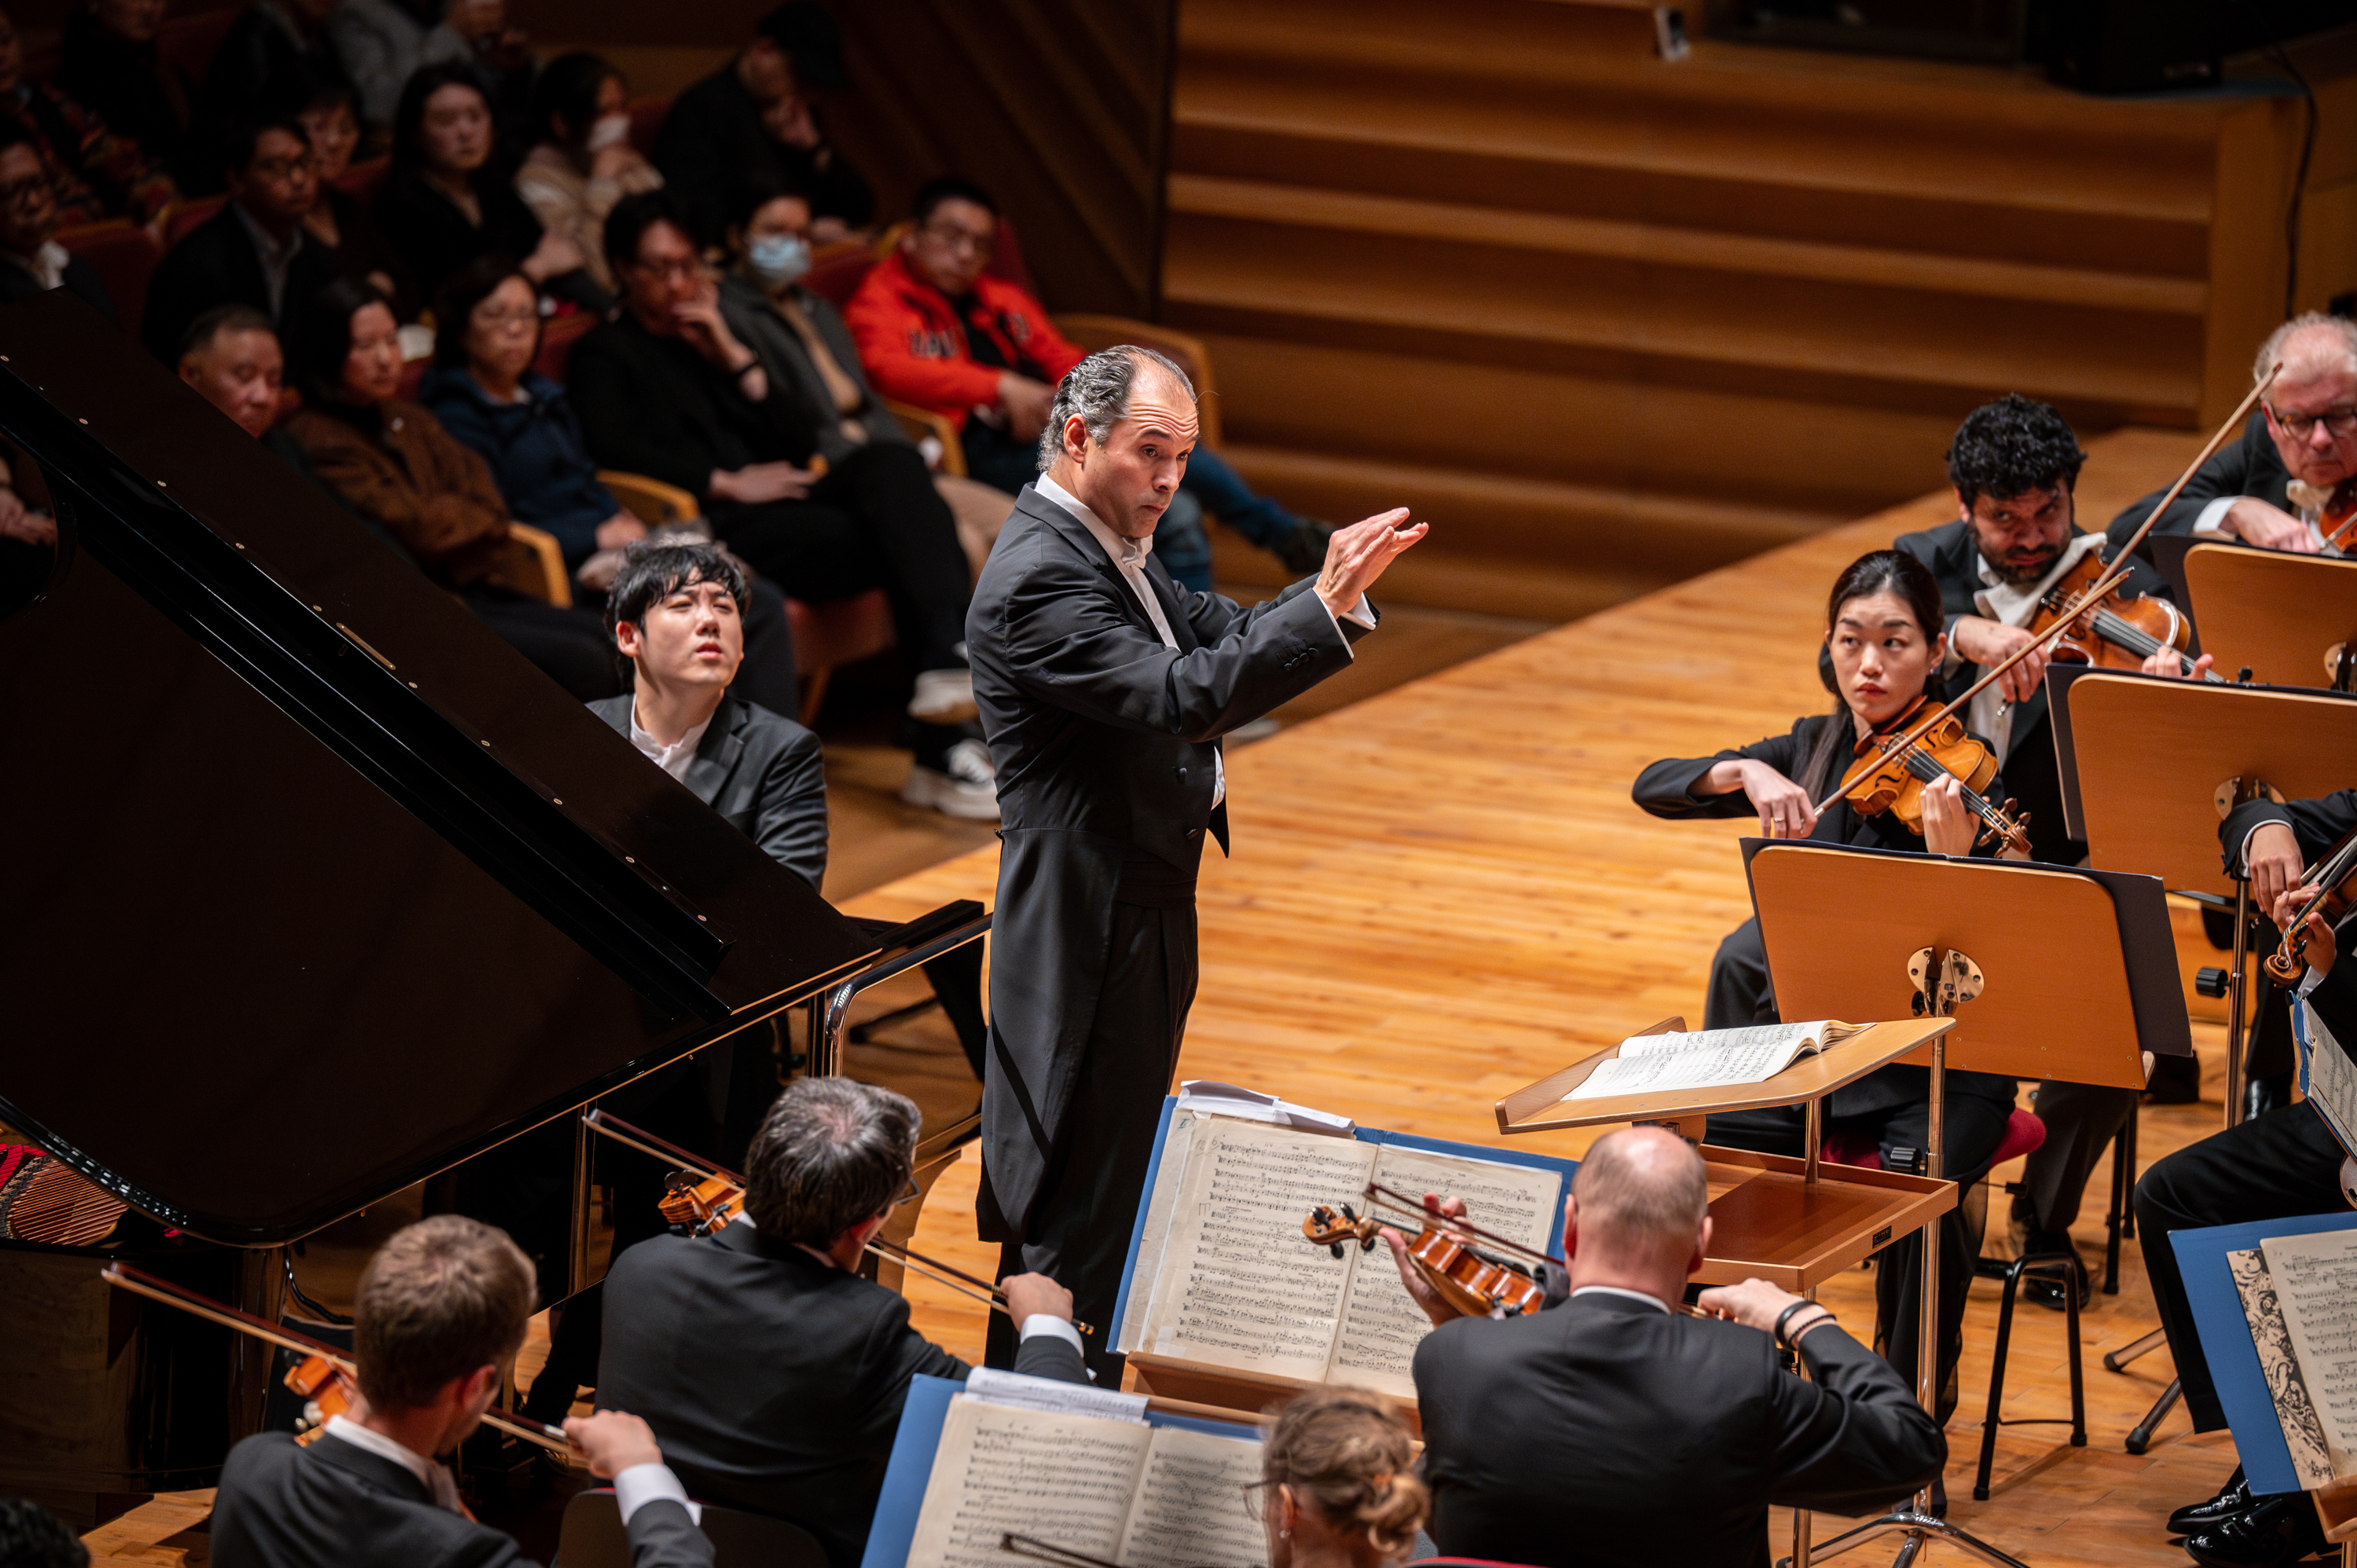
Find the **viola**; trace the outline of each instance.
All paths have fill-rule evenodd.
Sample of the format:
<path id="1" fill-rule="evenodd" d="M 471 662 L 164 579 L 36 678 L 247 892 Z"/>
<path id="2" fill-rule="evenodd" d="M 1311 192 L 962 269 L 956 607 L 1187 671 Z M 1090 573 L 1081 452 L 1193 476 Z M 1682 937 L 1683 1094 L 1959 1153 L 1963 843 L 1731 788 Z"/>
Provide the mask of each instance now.
<path id="1" fill-rule="evenodd" d="M 1860 815 L 1874 816 L 1888 811 L 1919 837 L 1923 834 L 1922 795 L 1925 786 L 1951 774 L 1962 782 L 1961 802 L 1982 824 L 1977 842 L 1995 840 L 2022 854 L 2028 854 L 2027 813 L 2018 815 L 2012 800 L 1999 807 L 1977 792 L 1993 781 L 1998 767 L 1995 754 L 1967 732 L 1960 716 L 1948 713 L 1906 745 L 1907 736 L 1900 733 L 1930 699 L 1921 696 L 1889 725 L 1862 737 L 1856 745 L 1857 760 L 1846 774 L 1836 798 L 1848 797 Z"/>
<path id="2" fill-rule="evenodd" d="M 2304 873 L 2298 892 L 2307 893 L 2297 914 L 2286 926 L 2278 950 L 2265 961 L 2266 973 L 2285 986 L 2297 985 L 2307 968 L 2305 954 L 2307 918 L 2310 913 L 2320 915 L 2330 926 L 2338 923 L 2357 902 L 2357 829 L 2341 838 L 2325 856 Z"/>
<path id="3" fill-rule="evenodd" d="M 1504 1258 L 1477 1251 L 1470 1242 L 1478 1235 L 1512 1247 L 1501 1238 L 1491 1238 L 1460 1219 L 1452 1220 L 1418 1207 L 1421 1225 L 1415 1238 L 1406 1242 L 1409 1260 L 1421 1277 L 1458 1314 L 1469 1316 L 1516 1316 L 1539 1310 L 1544 1301 L 1544 1290 L 1528 1268 Z M 1338 1208 L 1319 1205 L 1302 1221 L 1302 1233 L 1312 1243 L 1326 1245 L 1338 1259 L 1346 1244 L 1355 1240 L 1364 1251 L 1372 1250 L 1388 1222 L 1372 1213 L 1361 1218 L 1348 1203 Z M 1371 1198 L 1384 1189 L 1370 1187 Z"/>
<path id="4" fill-rule="evenodd" d="M 2181 674 L 2190 678 L 2195 662 L 2185 654 L 2191 641 L 2191 625 L 2172 603 L 2153 596 L 2130 596 L 2118 585 L 2099 595 L 2093 593 L 2106 573 L 2095 551 L 2088 551 L 2048 589 L 2027 629 L 2036 638 L 2061 622 L 2068 626 L 2048 647 L 2050 662 L 2140 670 L 2148 657 L 2166 649 L 2176 650 Z M 2201 672 L 2210 683 L 2226 683 L 2215 671 Z"/>
<path id="5" fill-rule="evenodd" d="M 2330 493 L 2296 479 L 2287 486 L 2287 499 L 2304 514 L 2313 513 L 2311 519 L 2328 550 L 2345 550 L 2351 544 L 2352 530 L 2357 530 L 2357 476 L 2343 480 Z"/>

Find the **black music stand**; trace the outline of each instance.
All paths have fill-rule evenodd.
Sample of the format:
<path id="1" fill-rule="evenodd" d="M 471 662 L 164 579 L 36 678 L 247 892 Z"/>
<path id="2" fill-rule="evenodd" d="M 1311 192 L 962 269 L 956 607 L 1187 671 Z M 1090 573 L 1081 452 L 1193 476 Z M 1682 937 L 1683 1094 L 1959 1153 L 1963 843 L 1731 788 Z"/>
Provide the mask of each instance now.
<path id="1" fill-rule="evenodd" d="M 1801 842 L 1745 839 L 1742 845 L 1780 1014 L 1795 1017 L 1956 1016 L 1959 1027 L 1931 1046 L 1932 1091 L 1926 1171 L 1943 1170 L 1945 1067 L 2140 1089 L 2147 1077 L 2147 1054 L 2189 1052 L 2190 1038 L 2159 880 L 1990 860 L 1967 860 Z M 2016 1559 L 1930 1512 L 1927 1494 L 1909 1505 L 1829 1539 L 1816 1555 L 1833 1555 L 1887 1533 L 1903 1534 L 1902 1563 L 1934 1536 L 2001 1568 L 2023 1568 Z M 1926 1234 L 1920 1290 L 1916 1397 L 1926 1411 L 1937 1407 L 1939 1250 Z M 1806 1568 L 1810 1552 L 1798 1550 L 1792 1568 Z"/>

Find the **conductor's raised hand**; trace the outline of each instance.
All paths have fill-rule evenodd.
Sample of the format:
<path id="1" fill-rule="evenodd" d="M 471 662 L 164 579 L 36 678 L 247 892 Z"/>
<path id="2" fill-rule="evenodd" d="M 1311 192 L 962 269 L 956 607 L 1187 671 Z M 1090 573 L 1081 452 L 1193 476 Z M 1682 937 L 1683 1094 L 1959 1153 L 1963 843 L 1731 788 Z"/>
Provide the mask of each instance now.
<path id="1" fill-rule="evenodd" d="M 1434 1288 L 1410 1259 L 1406 1240 L 1399 1230 L 1386 1226 L 1378 1232 L 1392 1253 L 1406 1292 L 1437 1326 L 1463 1316 Z M 1462 1219 L 1466 1213 L 1465 1201 L 1457 1197 L 1443 1199 L 1429 1192 L 1423 1197 L 1426 1210 L 1446 1219 Z"/>
<path id="2" fill-rule="evenodd" d="M 1337 617 L 1352 609 L 1395 557 L 1426 535 L 1429 526 L 1422 522 L 1405 527 L 1409 511 L 1400 507 L 1339 530 L 1332 534 L 1315 590 Z"/>
<path id="3" fill-rule="evenodd" d="M 1075 1315 L 1072 1294 L 1045 1274 L 1031 1273 L 1009 1276 L 1001 1282 L 1001 1289 L 1006 1297 L 1009 1316 L 1018 1328 L 1032 1316 L 1042 1315 L 1071 1322 Z"/>

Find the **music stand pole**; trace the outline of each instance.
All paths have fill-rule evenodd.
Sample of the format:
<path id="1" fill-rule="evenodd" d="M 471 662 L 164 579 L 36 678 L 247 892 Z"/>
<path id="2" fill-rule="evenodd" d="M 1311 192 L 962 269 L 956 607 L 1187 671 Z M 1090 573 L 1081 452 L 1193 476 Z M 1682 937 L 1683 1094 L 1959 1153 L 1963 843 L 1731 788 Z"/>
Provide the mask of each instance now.
<path id="1" fill-rule="evenodd" d="M 2227 1028 L 2224 1122 L 2229 1130 L 2242 1121 L 2244 1097 L 2246 996 L 2249 978 L 2250 887 L 2246 865 L 2237 877 L 2233 936 L 2229 986 L 2229 1016 Z"/>

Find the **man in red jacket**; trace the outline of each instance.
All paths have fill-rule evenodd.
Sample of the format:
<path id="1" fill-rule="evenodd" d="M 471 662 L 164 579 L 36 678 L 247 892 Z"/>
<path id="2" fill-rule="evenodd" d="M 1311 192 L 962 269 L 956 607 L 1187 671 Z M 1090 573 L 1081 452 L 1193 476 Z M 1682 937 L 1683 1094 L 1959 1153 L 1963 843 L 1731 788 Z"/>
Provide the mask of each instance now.
<path id="1" fill-rule="evenodd" d="M 1086 351 L 1062 336 L 1038 300 L 1017 285 L 985 273 L 996 237 L 997 208 L 985 191 L 962 179 L 942 178 L 920 190 L 899 247 L 870 272 L 845 314 L 871 381 L 883 395 L 935 412 L 959 428 L 969 476 L 1012 494 L 1032 481 L 1039 470 L 1038 441 L 1058 383 Z M 1195 505 L 1172 504 L 1156 535 L 1155 554 L 1181 585 L 1194 592 L 1211 588 L 1211 561 L 1199 518 L 1208 510 L 1300 575 L 1319 569 L 1329 528 L 1291 515 L 1276 503 L 1256 494 L 1209 447 L 1196 447 L 1181 483 Z"/>

